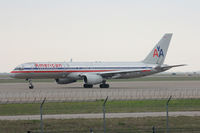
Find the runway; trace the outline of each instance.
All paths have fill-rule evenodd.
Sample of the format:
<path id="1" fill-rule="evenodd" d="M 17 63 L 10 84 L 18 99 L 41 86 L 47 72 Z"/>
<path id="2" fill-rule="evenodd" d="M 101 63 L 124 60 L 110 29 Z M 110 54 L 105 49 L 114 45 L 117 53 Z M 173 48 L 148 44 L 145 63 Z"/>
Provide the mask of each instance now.
<path id="1" fill-rule="evenodd" d="M 140 112 L 142 113 L 137 112 L 139 113 L 106 113 L 106 118 L 130 118 L 147 117 L 161 117 L 166 116 L 166 112 Z M 101 113 L 92 113 L 88 114 L 63 114 L 47 115 L 43 115 L 43 119 L 91 119 L 102 118 L 103 116 L 103 114 Z M 15 116 L 0 116 L 0 120 L 40 120 L 40 115 L 17 115 Z M 171 117 L 184 116 L 200 116 L 200 111 L 186 111 L 184 112 L 169 112 L 169 116 Z"/>
<path id="2" fill-rule="evenodd" d="M 129 100 L 152 99 L 161 99 L 168 98 L 171 94 L 173 98 L 200 98 L 200 81 L 136 81 L 132 82 L 128 82 L 111 82 L 109 83 L 111 87 L 107 89 L 103 89 L 98 86 L 94 86 L 94 88 L 86 89 L 82 87 L 83 83 L 79 82 L 71 84 L 63 85 L 59 85 L 55 83 L 49 82 L 38 83 L 34 83 L 35 88 L 32 90 L 28 89 L 28 83 L 0 83 L 0 103 L 14 103 L 39 102 L 46 97 L 48 101 L 91 101 L 101 99 L 105 99 L 108 95 L 110 100 Z"/>

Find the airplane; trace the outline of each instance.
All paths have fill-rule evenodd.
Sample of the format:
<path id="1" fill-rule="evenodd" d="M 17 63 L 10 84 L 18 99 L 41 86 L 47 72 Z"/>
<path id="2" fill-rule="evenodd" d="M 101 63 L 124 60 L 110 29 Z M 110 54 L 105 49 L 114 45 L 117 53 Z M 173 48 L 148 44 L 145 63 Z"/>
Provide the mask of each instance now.
<path id="1" fill-rule="evenodd" d="M 93 85 L 100 84 L 99 87 L 102 88 L 109 88 L 109 84 L 105 83 L 107 79 L 121 79 L 136 78 L 150 75 L 168 70 L 174 67 L 184 66 L 184 64 L 178 65 L 174 65 L 168 66 L 170 65 L 163 64 L 167 53 L 171 38 L 172 38 L 172 33 L 166 33 L 147 56 L 145 59 L 139 62 L 34 62 L 26 63 L 19 65 L 12 71 L 10 76 L 14 78 L 25 79 L 28 81 L 30 90 L 34 88 L 32 83 L 32 79 L 46 79 L 50 78 L 54 79 L 59 84 L 67 84 L 75 82 L 78 80 L 84 80 L 83 88 L 92 88 Z"/>

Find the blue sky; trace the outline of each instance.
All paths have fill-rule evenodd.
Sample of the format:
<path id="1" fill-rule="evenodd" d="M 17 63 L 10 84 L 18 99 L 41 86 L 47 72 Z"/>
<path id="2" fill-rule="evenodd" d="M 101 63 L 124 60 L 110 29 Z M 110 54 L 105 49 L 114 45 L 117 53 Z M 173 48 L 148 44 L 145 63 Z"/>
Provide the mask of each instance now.
<path id="1" fill-rule="evenodd" d="M 75 61 L 139 61 L 145 58 L 145 57 L 164 34 L 165 33 L 173 33 L 173 37 L 171 43 L 165 62 L 167 64 L 188 64 L 187 67 L 173 69 L 172 71 L 200 71 L 199 55 L 200 43 L 200 1 L 196 0 L 140 0 L 136 1 L 132 0 L 100 0 L 102 1 L 92 0 L 81 1 L 76 0 L 72 1 L 62 0 L 21 0 L 17 1 L 13 0 L 1 0 L 0 3 L 0 58 L 1 68 L 0 72 L 10 72 L 16 65 L 27 62 L 40 61 L 69 61 L 71 58 Z"/>

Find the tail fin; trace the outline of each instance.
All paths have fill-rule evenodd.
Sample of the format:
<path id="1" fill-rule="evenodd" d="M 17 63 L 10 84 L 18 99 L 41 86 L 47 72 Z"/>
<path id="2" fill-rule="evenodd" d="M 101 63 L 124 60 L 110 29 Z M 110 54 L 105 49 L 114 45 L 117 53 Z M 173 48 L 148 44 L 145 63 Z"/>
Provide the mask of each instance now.
<path id="1" fill-rule="evenodd" d="M 145 63 L 152 64 L 156 64 L 160 65 L 163 64 L 167 53 L 170 42 L 172 35 L 172 33 L 168 33 L 166 34 L 162 37 L 162 38 L 156 45 L 153 49 L 143 61 Z"/>

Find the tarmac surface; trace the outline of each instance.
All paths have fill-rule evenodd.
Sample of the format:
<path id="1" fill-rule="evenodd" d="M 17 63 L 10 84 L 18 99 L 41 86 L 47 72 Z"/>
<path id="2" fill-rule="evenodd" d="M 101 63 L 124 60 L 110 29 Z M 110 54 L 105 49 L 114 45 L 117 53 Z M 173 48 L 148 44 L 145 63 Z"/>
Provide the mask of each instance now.
<path id="1" fill-rule="evenodd" d="M 106 118 L 130 118 L 147 117 L 159 117 L 166 116 L 166 112 L 144 112 L 140 113 L 106 113 Z M 47 115 L 43 115 L 43 119 L 87 119 L 102 118 L 103 116 L 103 114 L 101 113 L 93 113 L 88 114 L 65 114 Z M 0 120 L 40 120 L 40 115 L 17 115 L 15 116 L 0 116 Z M 184 112 L 169 112 L 169 116 L 171 117 L 184 116 L 200 116 L 200 111 L 186 111 Z"/>
<path id="2" fill-rule="evenodd" d="M 37 102 L 41 102 L 46 96 L 47 101 L 91 101 L 99 99 L 105 99 L 108 95 L 110 100 L 120 100 L 155 99 L 161 99 L 168 98 L 171 94 L 173 98 L 200 98 L 200 81 L 133 81 L 133 82 L 130 81 L 126 82 L 109 82 L 111 88 L 103 89 L 96 85 L 92 88 L 83 88 L 83 83 L 79 82 L 71 84 L 62 85 L 56 84 L 58 83 L 51 82 L 33 83 L 35 87 L 34 89 L 28 89 L 28 83 L 0 83 L 0 103 L 16 103 Z"/>

